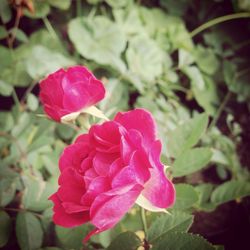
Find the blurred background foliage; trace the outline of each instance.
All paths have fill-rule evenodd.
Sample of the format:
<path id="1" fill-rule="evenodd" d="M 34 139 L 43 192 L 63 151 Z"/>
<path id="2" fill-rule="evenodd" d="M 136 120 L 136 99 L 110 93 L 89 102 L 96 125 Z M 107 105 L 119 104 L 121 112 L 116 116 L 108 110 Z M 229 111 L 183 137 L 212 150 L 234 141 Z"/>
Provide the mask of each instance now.
<path id="1" fill-rule="evenodd" d="M 42 110 L 37 96 L 39 80 L 61 67 L 79 64 L 87 66 L 103 81 L 107 90 L 106 98 L 98 106 L 110 119 L 119 111 L 140 107 L 150 110 L 157 122 L 160 137 L 163 144 L 162 161 L 169 166 L 168 173 L 176 184 L 177 197 L 175 206 L 170 210 L 171 216 L 147 213 L 149 228 L 147 242 L 155 249 L 179 249 L 184 245 L 186 249 L 223 249 L 223 245 L 228 249 L 246 249 L 249 244 L 247 233 L 250 229 L 249 200 L 250 189 L 249 126 L 250 75 L 249 60 L 250 0 L 213 0 L 209 1 L 189 0 L 145 0 L 139 1 L 127 0 L 0 0 L 0 110 L 0 233 L 0 246 L 4 249 L 44 249 L 48 250 L 69 249 L 136 249 L 142 246 L 142 226 L 137 206 L 113 229 L 96 236 L 84 247 L 81 241 L 91 227 L 87 225 L 67 230 L 52 224 L 52 203 L 46 199 L 57 189 L 58 159 L 64 147 L 73 141 L 80 132 L 77 127 L 57 124 L 41 116 Z M 213 246 L 198 234 L 202 235 L 217 246 Z"/>

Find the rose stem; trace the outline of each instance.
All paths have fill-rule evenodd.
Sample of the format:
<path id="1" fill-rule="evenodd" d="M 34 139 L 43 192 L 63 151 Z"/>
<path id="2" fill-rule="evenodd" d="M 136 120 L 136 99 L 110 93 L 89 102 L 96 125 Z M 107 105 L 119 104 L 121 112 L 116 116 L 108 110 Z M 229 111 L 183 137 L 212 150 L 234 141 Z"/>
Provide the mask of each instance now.
<path id="1" fill-rule="evenodd" d="M 145 209 L 143 208 L 141 208 L 141 218 L 142 222 L 145 235 L 145 239 L 147 239 L 148 233 L 147 226 L 147 222 L 146 218 Z"/>

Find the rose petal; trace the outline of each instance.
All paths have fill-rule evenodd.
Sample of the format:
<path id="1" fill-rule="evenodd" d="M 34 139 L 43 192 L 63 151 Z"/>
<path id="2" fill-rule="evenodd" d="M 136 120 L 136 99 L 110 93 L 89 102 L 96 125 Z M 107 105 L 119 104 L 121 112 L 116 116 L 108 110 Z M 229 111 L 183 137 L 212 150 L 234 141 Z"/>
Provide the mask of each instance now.
<path id="1" fill-rule="evenodd" d="M 119 113 L 115 116 L 114 120 L 122 125 L 128 130 L 133 129 L 138 130 L 142 134 L 143 142 L 143 143 L 146 148 L 150 147 L 150 144 L 155 141 L 156 135 L 156 125 L 154 120 L 151 114 L 147 111 L 143 109 L 135 109 L 133 110 L 128 112 L 120 113 L 122 112 Z"/>
<path id="2" fill-rule="evenodd" d="M 77 172 L 70 168 L 63 170 L 58 180 L 60 187 L 57 194 L 60 198 L 62 201 L 69 202 L 73 202 L 80 205 L 80 201 L 82 196 L 85 192 L 85 185 L 83 177 L 78 174 Z"/>
<path id="3" fill-rule="evenodd" d="M 89 210 L 89 206 L 84 206 L 76 204 L 72 202 L 63 202 L 61 203 L 63 207 L 64 208 L 66 213 L 70 214 L 72 213 L 76 213 L 80 212 L 87 211 Z"/>
<path id="4" fill-rule="evenodd" d="M 172 182 L 167 179 L 163 171 L 161 173 L 158 169 L 152 168 L 151 167 L 150 172 L 151 176 L 149 180 L 144 186 L 144 190 L 142 191 L 142 195 L 152 203 L 155 207 L 164 208 L 170 207 L 174 203 L 175 199 L 175 190 L 173 185 Z"/>
<path id="5" fill-rule="evenodd" d="M 72 111 L 77 111 L 84 108 L 84 107 L 88 107 L 94 104 L 103 99 L 105 94 L 105 90 L 102 83 L 93 76 L 91 72 L 87 70 L 87 68 L 79 66 L 75 66 L 68 69 L 65 76 L 62 81 L 62 86 L 64 91 L 63 104 L 64 107 Z"/>
<path id="6" fill-rule="evenodd" d="M 51 74 L 45 79 L 40 82 L 40 99 L 43 104 L 45 104 L 48 102 L 52 103 L 57 106 L 62 107 L 63 89 L 61 83 L 65 73 L 65 70 L 63 69 L 59 69 L 59 70 Z"/>
<path id="7" fill-rule="evenodd" d="M 127 167 L 122 168 L 118 174 L 112 179 L 112 188 L 116 188 L 123 187 L 130 184 L 134 184 L 134 185 L 138 183 L 137 181 L 137 177 L 134 168 L 130 166 L 125 166 Z"/>
<path id="8" fill-rule="evenodd" d="M 54 205 L 53 210 L 54 211 L 53 218 L 54 223 L 61 226 L 66 227 L 71 227 L 78 226 L 89 221 L 89 214 L 88 212 L 84 212 L 72 213 L 70 214 L 66 213 L 62 205 L 61 206 L 61 202 L 56 193 L 49 198 L 49 199 L 53 201 Z"/>
<path id="9" fill-rule="evenodd" d="M 101 176 L 107 176 L 109 172 L 110 165 L 117 159 L 117 154 L 110 154 L 98 152 L 96 152 L 96 154 L 94 158 L 93 159 L 93 166 L 96 172 Z"/>
<path id="10" fill-rule="evenodd" d="M 128 210 L 132 207 L 140 193 L 143 188 L 142 186 L 137 184 L 138 185 L 129 186 L 114 190 L 101 194 L 96 198 L 91 207 L 90 212 L 91 223 L 96 226 L 100 230 L 105 230 L 113 227 L 125 214 Z"/>
<path id="11" fill-rule="evenodd" d="M 85 206 L 90 206 L 96 197 L 98 195 L 109 190 L 110 189 L 110 185 L 109 178 L 100 176 L 92 180 L 89 185 L 88 188 L 87 192 L 82 196 L 81 200 L 81 204 L 82 204 Z"/>
<path id="12" fill-rule="evenodd" d="M 141 150 L 137 150 L 132 154 L 131 159 L 129 163 L 130 166 L 133 167 L 133 168 L 135 172 L 136 178 L 138 182 L 139 183 L 143 185 L 145 182 L 149 180 L 150 176 L 149 170 L 151 167 L 149 163 L 149 161 L 146 155 L 146 153 Z"/>
<path id="13" fill-rule="evenodd" d="M 83 159 L 87 157 L 89 152 L 89 148 L 88 147 L 87 148 L 85 143 L 75 143 L 66 147 L 63 152 L 59 160 L 59 167 L 62 172 L 65 168 L 71 167 L 72 168 L 79 169 L 83 160 Z"/>
<path id="14" fill-rule="evenodd" d="M 135 150 L 142 147 L 142 136 L 140 132 L 136 130 L 132 129 L 128 131 L 128 132 L 121 136 L 121 145 L 120 149 L 123 160 L 125 164 L 128 164 L 132 154 Z"/>

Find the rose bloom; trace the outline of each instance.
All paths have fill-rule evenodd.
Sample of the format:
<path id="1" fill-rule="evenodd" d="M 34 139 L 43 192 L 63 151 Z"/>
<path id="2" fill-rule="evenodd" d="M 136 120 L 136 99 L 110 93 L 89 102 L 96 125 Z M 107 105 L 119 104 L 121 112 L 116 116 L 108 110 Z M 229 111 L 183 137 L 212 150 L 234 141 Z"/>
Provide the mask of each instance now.
<path id="1" fill-rule="evenodd" d="M 44 79 L 40 83 L 40 99 L 44 107 L 44 110 L 47 115 L 54 120 L 60 122 L 62 117 L 69 114 L 82 110 L 95 104 L 104 98 L 105 92 L 104 86 L 100 80 L 96 79 L 94 75 L 85 67 L 81 66 L 76 66 L 66 69 L 68 70 L 61 69 L 51 74 Z"/>
<path id="2" fill-rule="evenodd" d="M 88 134 L 80 135 L 73 144 L 66 147 L 60 158 L 59 165 L 61 173 L 58 181 L 60 186 L 57 192 L 50 197 L 54 204 L 54 212 L 53 219 L 55 223 L 64 227 L 72 227 L 80 225 L 87 222 L 91 222 L 96 228 L 84 239 L 87 240 L 93 235 L 111 228 L 116 225 L 131 207 L 136 203 L 145 208 L 152 211 L 162 211 L 173 204 L 175 199 L 175 190 L 173 184 L 166 177 L 164 173 L 164 166 L 160 163 L 161 142 L 156 139 L 156 128 L 155 123 L 150 113 L 143 109 L 136 109 L 131 111 L 117 114 L 114 120 L 105 122 L 100 125 L 93 125 L 90 129 Z"/>

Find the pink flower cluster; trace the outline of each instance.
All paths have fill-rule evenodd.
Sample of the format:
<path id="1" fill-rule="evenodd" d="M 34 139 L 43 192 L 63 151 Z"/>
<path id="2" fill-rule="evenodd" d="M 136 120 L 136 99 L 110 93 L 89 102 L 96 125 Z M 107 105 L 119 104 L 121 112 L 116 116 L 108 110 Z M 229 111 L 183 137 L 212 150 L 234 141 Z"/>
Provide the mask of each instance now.
<path id="1" fill-rule="evenodd" d="M 135 203 L 151 211 L 162 211 L 174 204 L 175 198 L 175 190 L 171 181 L 165 176 L 164 167 L 160 161 L 161 143 L 156 137 L 156 126 L 152 115 L 144 109 L 136 109 L 131 111 L 117 114 L 113 120 L 104 122 L 100 125 L 93 125 L 86 134 L 80 135 L 75 142 L 64 149 L 59 162 L 60 174 L 58 191 L 50 197 L 54 204 L 54 214 L 53 219 L 56 224 L 66 227 L 74 227 L 90 221 L 96 227 L 92 230 L 85 239 L 86 241 L 93 235 L 114 227 Z M 50 75 L 40 83 L 40 98 L 48 115 L 56 121 L 60 121 L 61 117 L 72 112 L 78 111 L 95 104 L 103 98 L 105 91 L 101 81 L 97 80 L 90 71 L 83 67 L 77 66 L 70 68 L 66 71 L 62 69 Z"/>

